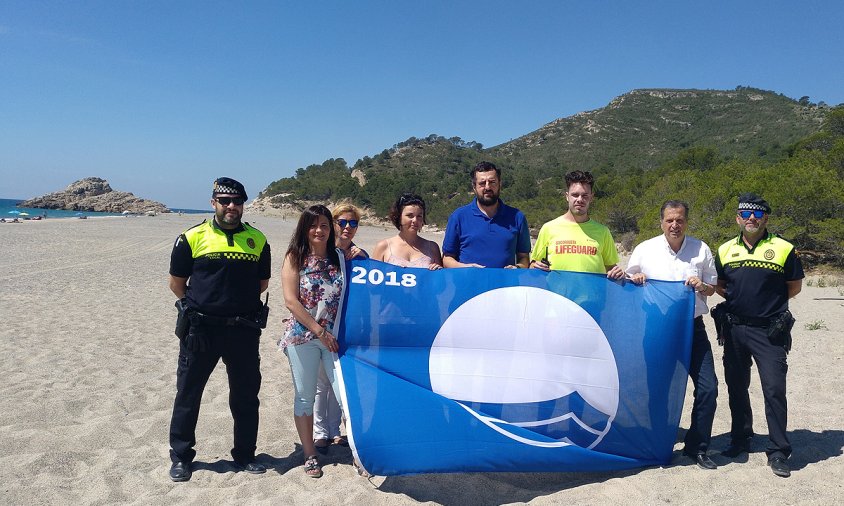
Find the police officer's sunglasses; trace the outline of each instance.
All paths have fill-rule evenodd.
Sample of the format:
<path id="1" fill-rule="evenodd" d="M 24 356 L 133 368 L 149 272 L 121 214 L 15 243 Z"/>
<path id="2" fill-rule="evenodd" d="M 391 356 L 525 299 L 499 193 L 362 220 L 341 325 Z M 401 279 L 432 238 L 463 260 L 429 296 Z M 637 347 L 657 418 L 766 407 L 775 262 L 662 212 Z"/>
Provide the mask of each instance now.
<path id="1" fill-rule="evenodd" d="M 337 219 L 339 220 L 335 220 L 335 221 L 341 229 L 346 227 L 347 225 L 351 227 L 352 228 L 357 228 L 358 226 L 359 220 L 354 219 L 350 220 L 344 219 Z"/>
<path id="2" fill-rule="evenodd" d="M 236 206 L 240 206 L 244 204 L 244 199 L 240 197 L 216 197 L 214 200 L 223 206 L 227 206 L 233 203 Z"/>
<path id="3" fill-rule="evenodd" d="M 762 219 L 765 213 L 761 210 L 743 210 L 738 212 L 738 214 L 743 220 L 747 220 L 752 216 L 757 219 Z"/>

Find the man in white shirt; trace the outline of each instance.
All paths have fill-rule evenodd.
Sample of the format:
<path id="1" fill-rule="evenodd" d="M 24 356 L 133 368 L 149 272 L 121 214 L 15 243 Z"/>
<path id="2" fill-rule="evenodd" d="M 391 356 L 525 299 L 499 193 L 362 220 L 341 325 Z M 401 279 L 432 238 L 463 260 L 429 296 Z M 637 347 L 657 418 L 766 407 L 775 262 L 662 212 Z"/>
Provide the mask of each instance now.
<path id="1" fill-rule="evenodd" d="M 705 328 L 702 315 L 708 312 L 706 297 L 714 294 L 717 277 L 713 256 L 709 247 L 700 240 L 685 235 L 688 216 L 688 203 L 676 200 L 669 200 L 660 208 L 660 220 L 663 234 L 645 241 L 637 246 L 632 253 L 626 272 L 634 283 L 643 284 L 647 278 L 670 281 L 683 281 L 695 291 L 694 329 L 689 373 L 694 386 L 694 400 L 691 418 L 691 426 L 686 434 L 683 454 L 690 457 L 703 469 L 716 469 L 717 465 L 707 455 L 715 412 L 718 387 L 711 346 Z"/>

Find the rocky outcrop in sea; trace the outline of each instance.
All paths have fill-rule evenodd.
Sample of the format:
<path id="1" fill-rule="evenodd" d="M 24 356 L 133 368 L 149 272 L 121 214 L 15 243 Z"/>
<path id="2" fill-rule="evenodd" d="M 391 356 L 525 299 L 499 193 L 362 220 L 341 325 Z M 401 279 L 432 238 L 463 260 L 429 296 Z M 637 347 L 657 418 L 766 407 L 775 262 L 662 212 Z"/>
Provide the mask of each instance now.
<path id="1" fill-rule="evenodd" d="M 68 186 L 65 190 L 48 194 L 21 202 L 18 206 L 36 208 L 73 210 L 95 212 L 102 212 L 121 213 L 125 211 L 138 214 L 151 213 L 169 213 L 170 211 L 164 204 L 151 200 L 136 197 L 132 193 L 113 190 L 105 179 L 90 177 L 75 182 Z"/>

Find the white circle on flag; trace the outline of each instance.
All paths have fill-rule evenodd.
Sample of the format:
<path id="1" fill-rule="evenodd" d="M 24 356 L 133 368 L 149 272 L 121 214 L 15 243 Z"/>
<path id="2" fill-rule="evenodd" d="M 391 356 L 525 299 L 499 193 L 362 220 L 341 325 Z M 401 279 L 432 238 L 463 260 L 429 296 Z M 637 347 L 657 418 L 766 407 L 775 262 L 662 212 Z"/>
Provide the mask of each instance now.
<path id="1" fill-rule="evenodd" d="M 432 389 L 435 393 L 457 401 L 495 404 L 522 403 L 538 403 L 562 398 L 576 391 L 588 404 L 613 419 L 617 411 L 619 396 L 618 371 L 613 353 L 605 335 L 594 319 L 580 306 L 566 297 L 536 287 L 506 287 L 484 292 L 467 301 L 451 313 L 437 334 L 430 353 L 429 371 Z"/>

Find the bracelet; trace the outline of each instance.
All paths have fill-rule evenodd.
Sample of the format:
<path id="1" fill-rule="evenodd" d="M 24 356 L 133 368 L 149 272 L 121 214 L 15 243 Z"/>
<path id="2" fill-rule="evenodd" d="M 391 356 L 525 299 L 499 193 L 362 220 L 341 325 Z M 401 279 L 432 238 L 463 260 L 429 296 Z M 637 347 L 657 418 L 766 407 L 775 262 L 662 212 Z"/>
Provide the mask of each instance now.
<path id="1" fill-rule="evenodd" d="M 321 331 L 317 334 L 317 337 L 320 339 L 326 335 L 327 330 L 325 327 L 321 327 Z"/>

